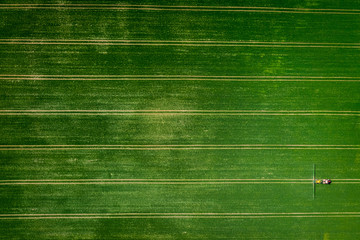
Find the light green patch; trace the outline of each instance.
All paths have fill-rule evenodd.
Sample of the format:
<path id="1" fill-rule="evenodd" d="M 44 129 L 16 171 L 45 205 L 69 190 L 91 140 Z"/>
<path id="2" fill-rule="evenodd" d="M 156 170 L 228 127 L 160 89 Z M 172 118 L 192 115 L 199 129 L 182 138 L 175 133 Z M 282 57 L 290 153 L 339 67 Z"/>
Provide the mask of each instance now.
<path id="1" fill-rule="evenodd" d="M 330 240 L 330 234 L 328 233 L 324 233 L 324 235 L 323 240 Z"/>

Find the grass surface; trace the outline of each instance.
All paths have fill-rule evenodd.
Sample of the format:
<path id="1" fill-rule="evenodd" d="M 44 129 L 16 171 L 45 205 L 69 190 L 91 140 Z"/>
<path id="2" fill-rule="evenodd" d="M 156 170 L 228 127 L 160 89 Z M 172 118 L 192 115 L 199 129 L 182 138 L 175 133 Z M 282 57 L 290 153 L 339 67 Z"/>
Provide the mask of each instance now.
<path id="1" fill-rule="evenodd" d="M 1 1 L 0 15 L 0 239 L 355 239 L 359 238 L 360 205 L 358 199 L 360 191 L 360 67 L 359 43 L 360 3 L 355 1 L 226 1 L 122 1 L 18 1 Z M 312 191 L 313 164 L 316 164 L 316 178 L 332 178 L 332 186 L 317 185 L 315 200 Z"/>

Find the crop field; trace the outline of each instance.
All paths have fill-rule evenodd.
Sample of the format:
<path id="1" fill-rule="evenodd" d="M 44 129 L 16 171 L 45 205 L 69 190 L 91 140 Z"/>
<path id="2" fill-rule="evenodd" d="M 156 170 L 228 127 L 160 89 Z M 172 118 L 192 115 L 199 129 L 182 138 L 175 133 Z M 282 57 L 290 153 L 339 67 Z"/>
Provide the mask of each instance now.
<path id="1" fill-rule="evenodd" d="M 0 7 L 0 239 L 292 239 L 351 240 L 360 239 L 360 1 L 296 0 L 273 1 L 257 0 L 226 1 L 220 0 L 141 0 L 97 1 L 2 0 Z M 332 179 L 331 185 L 314 184 L 314 179 Z"/>

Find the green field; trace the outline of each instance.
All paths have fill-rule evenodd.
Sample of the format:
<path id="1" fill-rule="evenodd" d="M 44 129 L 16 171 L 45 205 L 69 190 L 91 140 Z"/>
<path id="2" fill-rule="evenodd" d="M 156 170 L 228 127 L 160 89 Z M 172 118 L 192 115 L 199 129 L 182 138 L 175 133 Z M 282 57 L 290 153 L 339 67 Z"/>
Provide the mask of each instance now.
<path id="1" fill-rule="evenodd" d="M 360 1 L 291 0 L 283 1 L 157 0 L 91 1 L 3 0 L 0 7 L 0 239 L 322 239 L 360 239 Z M 313 185 L 313 165 L 318 179 L 329 178 L 333 180 L 332 185 Z"/>

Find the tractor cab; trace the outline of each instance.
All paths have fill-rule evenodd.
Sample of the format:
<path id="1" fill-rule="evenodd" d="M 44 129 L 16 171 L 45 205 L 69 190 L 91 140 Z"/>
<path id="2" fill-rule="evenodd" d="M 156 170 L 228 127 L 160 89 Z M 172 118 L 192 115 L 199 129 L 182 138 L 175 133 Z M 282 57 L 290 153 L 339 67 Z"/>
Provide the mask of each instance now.
<path id="1" fill-rule="evenodd" d="M 331 180 L 329 179 L 323 179 L 322 182 L 322 184 L 331 184 Z"/>

